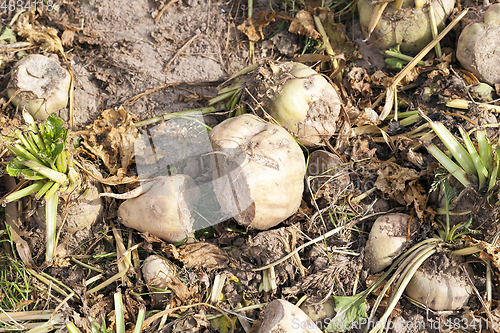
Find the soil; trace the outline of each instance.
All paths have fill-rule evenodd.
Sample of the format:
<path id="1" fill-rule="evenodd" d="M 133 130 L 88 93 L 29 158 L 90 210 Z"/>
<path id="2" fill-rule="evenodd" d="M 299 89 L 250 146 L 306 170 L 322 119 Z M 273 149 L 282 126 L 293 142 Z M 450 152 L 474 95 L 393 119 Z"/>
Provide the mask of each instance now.
<path id="1" fill-rule="evenodd" d="M 256 332 L 265 304 L 280 297 L 296 304 L 305 295 L 308 303 L 321 304 L 331 296 L 350 296 L 365 290 L 374 278 L 363 265 L 363 254 L 370 228 L 380 212 L 403 212 L 411 215 L 413 225 L 408 227 L 409 238 L 416 242 L 435 235 L 437 208 L 443 201 L 443 192 L 432 190 L 440 170 L 435 160 L 421 147 L 413 148 L 418 141 L 403 135 L 423 124 L 423 120 L 406 126 L 401 121 L 387 121 L 387 134 L 395 138 L 390 144 L 378 133 L 349 136 L 351 132 L 366 124 L 381 106 L 374 104 L 389 78 L 398 73 L 385 67 L 384 56 L 363 37 L 356 15 L 349 13 L 334 17 L 345 25 L 345 37 L 354 43 L 359 51 L 346 56 L 343 80 L 333 77 L 344 103 L 336 134 L 325 149 L 316 169 L 308 168 L 311 176 L 324 175 L 328 180 L 317 180 L 307 189 L 298 212 L 278 226 L 266 231 L 247 229 L 221 214 L 210 184 L 208 129 L 227 117 L 225 111 L 187 119 L 179 118 L 139 129 L 139 134 L 122 128 L 144 152 L 132 160 L 129 151 L 113 152 L 115 141 L 106 142 L 103 154 L 110 158 L 105 164 L 95 151 L 84 145 L 78 149 L 78 158 L 90 160 L 102 174 L 104 192 L 123 193 L 137 186 L 130 179 L 179 172 L 187 173 L 201 188 L 202 198 L 195 224 L 197 242 L 171 245 L 149 234 L 132 231 L 119 224 L 116 212 L 121 200 L 103 197 L 104 212 L 91 227 L 76 235 L 63 231 L 55 261 L 50 265 L 44 263 L 44 221 L 36 213 L 34 200 L 24 199 L 20 205 L 24 213 L 19 226 L 20 234 L 28 243 L 36 271 L 48 274 L 72 289 L 81 298 L 66 300 L 61 313 L 65 320 L 74 322 L 82 332 L 90 332 L 90 318 L 99 324 L 103 320 L 116 331 L 113 296 L 118 291 L 122 291 L 127 330 L 132 329 L 139 309 L 156 310 L 188 306 L 188 310 L 174 310 L 162 332 L 231 332 L 231 323 L 223 318 L 206 320 L 219 312 L 197 303 L 207 301 L 227 311 L 238 332 Z M 99 118 L 104 110 L 127 112 L 133 121 L 141 121 L 179 111 L 203 109 L 228 78 L 250 64 L 248 38 L 236 28 L 248 17 L 247 1 L 241 0 L 165 0 L 95 1 L 67 0 L 56 4 L 51 13 L 39 10 L 35 16 L 37 25 L 55 27 L 62 41 L 74 78 L 74 131 L 83 137 L 104 122 Z M 414 81 L 406 83 L 398 94 L 400 111 L 422 109 L 431 119 L 441 121 L 458 137 L 458 127 L 472 128 L 471 122 L 481 125 L 498 124 L 495 114 L 473 105 L 466 113 L 446 108 L 444 98 L 469 98 L 465 75 L 455 58 L 436 60 L 431 55 L 424 59 L 430 62 Z M 430 325 L 467 317 L 475 323 L 487 322 L 481 303 L 474 292 L 466 309 L 446 313 L 430 311 L 403 297 L 391 314 L 392 332 L 439 332 L 448 330 L 448 326 Z M 464 190 L 459 183 L 449 180 L 460 194 L 450 209 L 473 214 L 451 216 L 452 225 L 466 222 L 472 215 L 471 229 L 481 231 L 472 237 L 490 243 L 498 233 L 498 205 L 486 200 L 487 193 L 472 189 Z M 289 21 L 278 17 L 262 29 L 266 39 L 255 44 L 256 62 L 283 61 L 318 48 L 306 38 L 287 32 Z M 155 290 L 143 282 L 139 263 L 151 254 L 159 254 L 171 260 L 179 278 L 160 303 L 150 293 Z M 88 291 L 121 271 L 122 259 L 115 260 L 120 237 L 127 248 L 140 243 L 133 255 L 135 265 L 126 275 L 95 292 Z M 305 248 L 270 271 L 255 271 L 260 267 L 273 263 L 307 242 L 353 220 L 356 224 Z M 0 123 L 3 135 L 22 122 L 19 110 L 12 107 L 3 96 Z M 290 1 L 254 0 L 254 17 L 261 12 L 277 12 L 290 15 Z M 52 310 L 62 302 L 63 294 L 47 297 L 45 285 L 34 279 L 39 303 Z M 471 275 L 481 296 L 486 293 L 485 267 L 473 261 Z M 6 52 L 1 61 L 2 88 L 6 88 L 10 70 L 19 56 L 13 52 Z M 454 30 L 442 42 L 444 54 L 451 55 L 460 31 Z M 223 299 L 211 299 L 211 288 L 216 278 L 224 278 Z M 102 277 L 88 286 L 84 283 L 99 274 L 75 262 L 84 261 L 99 271 Z M 15 11 L 1 11 L 0 16 L 5 27 L 14 17 Z M 329 63 L 320 63 L 315 67 L 326 75 L 333 73 Z M 245 318 L 237 320 L 234 310 L 256 304 L 244 313 Z M 265 285 L 262 279 L 274 273 L 276 285 Z M 487 129 L 493 140 L 498 140 L 498 126 Z M 494 289 L 493 309 L 500 306 L 498 291 Z M 57 116 L 69 121 L 68 109 L 62 109 Z M 49 54 L 38 46 L 24 52 Z M 385 298 L 375 316 L 380 318 L 387 303 Z M 408 323 L 423 323 L 424 327 L 408 329 Z M 367 298 L 368 311 L 373 306 L 376 296 Z M 120 117 L 111 127 L 118 129 L 125 117 Z M 8 192 L 0 180 L 0 198 Z M 97 141 L 107 135 L 104 130 L 94 135 Z M 2 162 L 9 159 L 0 143 Z M 321 5 L 321 1 L 309 1 L 310 8 Z M 212 221 L 202 219 L 210 210 Z M 479 3 L 463 3 L 479 9 Z M 5 247 L 4 252 L 13 257 L 12 250 Z M 151 325 L 147 331 L 155 331 L 159 327 Z M 126 156 L 125 166 L 118 163 Z"/>
<path id="2" fill-rule="evenodd" d="M 231 48 L 240 44 L 229 39 L 232 31 L 234 37 L 234 19 L 230 13 L 242 15 L 231 3 L 227 5 L 217 2 L 204 4 L 195 0 L 175 4 L 165 11 L 156 25 L 151 13 L 157 8 L 153 1 L 129 1 L 125 6 L 119 1 L 102 2 L 96 1 L 81 3 L 77 1 L 73 2 L 74 15 L 85 20 L 86 30 L 91 31 L 93 42 L 98 45 L 92 53 L 85 50 L 75 52 L 75 62 L 90 73 L 99 92 L 94 100 L 101 102 L 87 112 L 95 119 L 100 110 L 122 104 L 135 95 L 160 85 L 193 82 L 203 87 L 176 89 L 166 89 L 147 96 L 130 106 L 128 110 L 142 120 L 167 113 L 198 107 L 197 101 L 189 103 L 179 102 L 179 96 L 197 94 L 204 96 L 212 96 L 215 89 L 203 88 L 204 83 L 219 82 L 245 65 L 241 50 Z M 83 90 L 92 95 L 95 92 L 84 84 Z M 81 125 L 88 123 L 88 119 L 83 118 Z M 75 113 L 85 110 L 77 103 L 80 107 Z"/>

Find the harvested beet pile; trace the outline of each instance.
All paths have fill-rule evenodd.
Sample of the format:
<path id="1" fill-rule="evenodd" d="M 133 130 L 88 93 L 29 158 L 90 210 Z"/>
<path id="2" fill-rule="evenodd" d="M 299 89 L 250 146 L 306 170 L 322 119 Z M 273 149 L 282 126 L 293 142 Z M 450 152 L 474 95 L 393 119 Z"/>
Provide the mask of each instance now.
<path id="1" fill-rule="evenodd" d="M 500 331 L 498 224 L 500 164 L 498 54 L 499 4 L 426 0 L 381 2 L 359 1 L 201 1 L 197 0 L 84 2 L 7 3 L 3 6 L 0 55 L 3 92 L 0 137 L 2 218 L 0 260 L 0 330 L 4 331 L 137 332 L 383 332 L 397 332 Z"/>

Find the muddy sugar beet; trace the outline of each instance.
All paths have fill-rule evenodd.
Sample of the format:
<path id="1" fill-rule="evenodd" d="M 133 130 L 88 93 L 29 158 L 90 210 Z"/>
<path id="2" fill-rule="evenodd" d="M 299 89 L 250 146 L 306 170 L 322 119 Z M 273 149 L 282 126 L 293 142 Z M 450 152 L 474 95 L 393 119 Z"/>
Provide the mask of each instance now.
<path id="1" fill-rule="evenodd" d="M 7 91 L 8 97 L 12 99 L 13 106 L 24 108 L 37 120 L 45 120 L 54 112 L 67 106 L 71 78 L 69 73 L 56 62 L 52 59 L 41 55 L 35 54 L 26 57 L 19 61 L 13 68 L 11 72 L 11 79 L 8 84 Z"/>
<path id="2" fill-rule="evenodd" d="M 458 257 L 451 256 L 449 251 L 443 247 L 426 259 L 414 274 L 405 289 L 406 294 L 412 298 L 434 310 L 440 311 L 445 310 L 457 310 L 466 306 L 472 290 L 465 274 L 462 270 L 461 266 L 468 268 Z M 369 235 L 368 241 L 365 248 L 365 264 L 373 275 L 389 267 L 398 256 L 403 254 L 404 246 L 407 240 L 410 216 L 402 213 L 393 213 L 379 217 L 374 223 Z M 434 239 L 436 244 L 442 244 L 441 239 Z"/>
<path id="3" fill-rule="evenodd" d="M 304 64 L 295 62 L 274 62 L 270 61 L 260 66 L 250 66 L 243 70 L 244 74 L 238 73 L 232 81 L 232 86 L 223 89 L 235 88 L 239 91 L 246 90 L 251 97 L 245 100 L 258 114 L 267 120 L 271 115 L 274 122 L 282 126 L 298 141 L 303 145 L 310 147 L 324 146 L 335 133 L 337 128 L 337 122 L 342 105 L 342 102 L 335 87 L 322 75 Z"/>
<path id="4" fill-rule="evenodd" d="M 407 240 L 408 228 L 408 223 L 410 219 L 410 215 L 399 213 L 392 213 L 377 218 L 372 227 L 365 250 L 365 263 L 369 268 L 372 273 L 377 273 L 383 270 L 392 264 L 393 259 L 402 251 L 404 245 Z"/>
<path id="5" fill-rule="evenodd" d="M 286 63 L 270 64 L 272 75 L 268 75 L 275 81 L 274 90 L 274 96 L 269 104 L 268 108 L 271 115 L 276 121 L 290 132 L 299 142 L 308 147 L 321 146 L 335 133 L 340 110 L 342 103 L 334 87 L 321 75 L 304 64 L 293 62 L 284 62 Z"/>
<path id="6" fill-rule="evenodd" d="M 446 19 L 453 9 L 456 0 L 398 0 L 388 4 L 370 36 L 370 40 L 377 47 L 381 49 L 388 49 L 399 44 L 402 52 L 418 52 L 424 48 L 432 39 L 431 25 L 429 7 L 432 6 L 436 23 L 438 30 L 443 28 Z M 371 0 L 360 0 L 358 3 L 360 22 L 364 34 L 368 37 L 370 22 L 373 13 L 377 6 Z"/>
<path id="7" fill-rule="evenodd" d="M 491 5 L 485 13 L 483 21 L 470 24 L 463 31 L 460 36 L 457 46 L 457 58 L 465 69 L 473 73 L 479 80 L 491 84 L 500 83 L 500 4 Z"/>
<path id="8" fill-rule="evenodd" d="M 264 121 L 253 115 L 245 114 L 238 117 L 228 119 L 213 128 L 209 135 L 214 151 L 211 161 L 213 174 L 214 191 L 223 211 L 227 216 L 235 218 L 237 222 L 245 226 L 261 230 L 265 230 L 278 224 L 296 212 L 300 205 L 304 188 L 304 177 L 306 169 L 305 159 L 301 149 L 297 143 L 289 133 L 281 127 Z"/>
<path id="9" fill-rule="evenodd" d="M 457 258 L 453 258 L 447 252 L 441 252 L 435 254 L 426 261 L 417 271 L 410 281 L 405 290 L 406 294 L 421 303 L 436 311 L 451 310 L 460 310 L 466 306 L 472 293 L 472 288 L 464 271 L 462 270 L 461 265 L 470 270 L 467 274 L 474 276 L 468 265 L 461 262 L 457 262 Z"/>
<path id="10" fill-rule="evenodd" d="M 160 177 L 152 183 L 145 184 L 143 193 L 136 197 L 128 199 L 119 206 L 118 213 L 122 223 L 126 226 L 142 232 L 148 232 L 152 235 L 171 243 L 179 242 L 192 235 L 192 228 L 194 220 L 191 216 L 191 210 L 199 201 L 201 194 L 199 189 L 188 175 L 177 175 Z"/>
<path id="11" fill-rule="evenodd" d="M 160 305 L 168 300 L 168 294 L 156 292 L 163 289 L 163 290 L 168 289 L 172 281 L 176 279 L 176 273 L 173 268 L 174 266 L 168 261 L 156 255 L 151 255 L 146 258 L 143 264 L 142 271 L 144 279 L 148 286 L 152 291 L 152 297 L 156 304 Z"/>
<path id="12" fill-rule="evenodd" d="M 247 104 L 261 116 L 265 119 L 273 118 L 273 122 L 282 126 L 301 144 L 308 147 L 324 146 L 335 133 L 342 103 L 335 86 L 328 81 L 324 76 L 306 65 L 296 62 L 277 62 L 269 61 L 259 66 L 255 65 L 249 66 L 235 75 L 219 93 L 222 94 L 216 98 L 222 98 L 225 94 L 229 94 L 236 89 L 236 94 L 240 94 L 244 91 L 248 98 L 242 97 L 243 104 Z"/>
<path id="13" fill-rule="evenodd" d="M 310 318 L 299 308 L 293 304 L 285 300 L 277 299 L 267 305 L 262 323 L 257 332 L 258 333 L 306 333 L 320 333 L 322 332 Z"/>

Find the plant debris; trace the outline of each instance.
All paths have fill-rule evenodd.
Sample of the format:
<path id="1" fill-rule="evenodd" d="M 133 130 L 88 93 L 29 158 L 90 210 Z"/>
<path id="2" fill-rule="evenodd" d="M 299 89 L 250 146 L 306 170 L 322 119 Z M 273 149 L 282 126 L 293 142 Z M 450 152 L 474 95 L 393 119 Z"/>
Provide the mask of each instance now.
<path id="1" fill-rule="evenodd" d="M 127 174 L 127 169 L 130 164 L 134 162 L 135 149 L 135 142 L 139 136 L 139 133 L 133 122 L 134 117 L 122 107 L 115 109 L 110 109 L 103 111 L 100 117 L 84 131 L 79 132 L 84 139 L 83 144 L 90 152 L 100 158 L 111 175 L 123 175 Z"/>
<path id="2" fill-rule="evenodd" d="M 462 27 L 455 26 L 468 10 L 480 20 L 486 8 L 476 1 L 459 2 L 450 15 L 451 24 L 437 37 L 430 31 L 431 44 L 420 46 L 415 43 L 383 52 L 374 47 L 382 30 L 373 21 L 368 29 L 360 19 L 362 1 L 288 1 L 156 0 L 147 6 L 135 0 L 125 6 L 118 0 L 85 2 L 71 0 L 37 2 L 35 7 L 1 11 L 4 26 L 0 31 L 0 72 L 4 89 L 15 62 L 36 54 L 63 60 L 73 80 L 76 128 L 72 122 L 72 79 L 66 105 L 47 122 L 39 121 L 26 128 L 21 118 L 22 107 L 15 108 L 7 96 L 0 97 L 1 113 L 0 169 L 12 172 L 12 162 L 19 162 L 17 175 L 0 179 L 0 196 L 4 204 L 15 192 L 25 190 L 23 199 L 8 203 L 0 213 L 7 226 L 0 226 L 0 309 L 0 330 L 19 331 L 150 332 L 255 333 L 266 329 L 261 322 L 288 303 L 294 310 L 288 319 L 297 320 L 297 306 L 312 316 L 299 318 L 311 330 L 389 332 L 445 332 L 459 321 L 464 331 L 477 332 L 500 319 L 498 234 L 500 158 L 498 117 L 500 82 L 484 83 L 453 56 Z M 11 153 L 12 147 L 24 148 L 26 157 L 42 145 L 37 133 L 53 124 L 69 138 L 66 149 L 85 181 L 79 192 L 62 193 L 58 207 L 44 199 L 40 172 Z M 312 83 L 321 80 L 335 95 L 334 124 L 327 124 L 322 109 L 303 121 L 314 121 L 313 133 L 328 129 L 316 142 L 297 143 L 290 115 L 280 116 L 273 108 L 273 98 L 290 82 L 312 92 Z M 466 296 L 456 311 L 440 311 L 443 302 L 405 290 L 422 269 L 445 274 L 443 267 L 450 263 L 449 273 L 465 276 Z M 409 222 L 400 226 L 395 248 L 384 256 L 389 265 L 371 276 L 368 251 L 375 237 L 383 246 L 389 242 L 369 233 L 375 228 L 386 230 L 387 216 L 404 216 Z M 74 229 L 72 214 L 83 217 L 90 209 L 75 210 L 72 198 L 84 204 L 93 194 L 103 207 L 97 220 L 82 230 Z M 150 179 L 157 182 L 184 178 L 192 191 L 179 200 L 161 185 L 157 193 L 147 193 Z M 143 226 L 174 222 L 183 215 L 193 228 L 166 243 L 173 230 L 160 234 Z M 394 32 L 422 22 L 415 9 L 403 9 L 388 22 Z M 46 231 L 43 213 L 48 207 L 58 208 L 56 221 L 67 221 Z M 47 167 L 64 169 L 64 159 L 52 161 L 50 150 L 37 157 Z M 238 123 L 230 135 L 216 143 L 213 136 L 227 123 Z M 396 1 L 369 5 L 389 12 L 407 4 Z M 50 261 L 45 261 L 48 234 L 58 242 Z M 471 167 L 446 140 L 460 145 L 473 162 Z M 289 166 L 297 167 L 300 173 L 279 178 L 275 175 Z M 441 15 L 428 1 L 419 15 Z M 255 212 L 259 212 L 259 224 L 238 224 Z M 163 269 L 151 272 L 145 268 L 150 261 L 161 261 Z M 304 73 L 281 71 L 295 61 Z M 296 105 L 298 94 L 290 92 L 284 100 Z M 281 199 L 288 211 L 274 218 Z M 280 330 L 296 324 L 282 316 Z M 263 121 L 246 142 L 241 138 Z M 224 208 L 220 200 L 224 195 L 232 206 Z M 89 186 L 101 182 L 100 195 Z M 51 142 L 57 154 L 63 141 Z M 276 186 L 290 183 L 294 183 L 278 193 Z M 4 139 L 8 133 L 15 133 L 14 142 Z M 254 174 L 265 180 L 255 186 Z M 253 195 L 251 203 L 245 202 L 247 191 Z M 133 203 L 142 198 L 143 211 Z M 424 285 L 448 289 L 429 281 Z M 404 295 L 411 295 L 424 304 L 419 304 Z M 366 322 L 382 326 L 361 327 Z M 293 160 L 287 160 L 293 146 Z"/>
<path id="3" fill-rule="evenodd" d="M 258 19 L 256 20 L 250 17 L 246 19 L 243 23 L 236 27 L 247 36 L 250 41 L 257 42 L 264 39 L 263 29 L 271 23 L 278 19 L 282 19 L 291 20 L 291 18 L 287 16 L 279 14 L 275 12 L 259 12 L 258 15 Z"/>

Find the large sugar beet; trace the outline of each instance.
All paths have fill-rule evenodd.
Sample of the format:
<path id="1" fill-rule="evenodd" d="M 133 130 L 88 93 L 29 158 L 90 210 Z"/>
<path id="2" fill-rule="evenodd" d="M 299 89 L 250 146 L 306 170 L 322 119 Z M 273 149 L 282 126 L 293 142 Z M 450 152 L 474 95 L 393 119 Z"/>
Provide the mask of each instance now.
<path id="1" fill-rule="evenodd" d="M 238 117 L 229 119 L 214 127 L 210 134 L 214 154 L 212 160 L 215 193 L 224 213 L 235 218 L 240 224 L 257 229 L 264 230 L 278 224 L 296 212 L 300 205 L 304 188 L 305 158 L 299 146 L 288 132 L 279 126 L 268 123 L 253 115 L 245 114 Z"/>
<path id="2" fill-rule="evenodd" d="M 179 242 L 188 237 L 192 236 L 192 232 L 193 220 L 191 216 L 191 210 L 198 202 L 201 195 L 199 189 L 191 178 L 185 175 L 175 175 L 158 178 L 146 192 L 135 198 L 129 199 L 122 203 L 118 210 L 118 215 L 124 225 L 142 232 L 147 232 L 168 242 Z"/>

